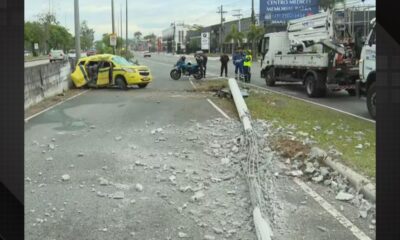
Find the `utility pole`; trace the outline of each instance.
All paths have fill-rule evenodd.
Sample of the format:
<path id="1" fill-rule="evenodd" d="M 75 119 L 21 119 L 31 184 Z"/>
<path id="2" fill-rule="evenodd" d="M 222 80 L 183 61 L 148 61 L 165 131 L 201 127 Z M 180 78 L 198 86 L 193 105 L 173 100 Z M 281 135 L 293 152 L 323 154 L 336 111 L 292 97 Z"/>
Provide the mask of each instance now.
<path id="1" fill-rule="evenodd" d="M 221 17 L 220 33 L 220 53 L 222 53 L 222 50 L 223 46 L 222 48 L 223 42 L 222 36 L 223 28 L 223 23 L 224 21 L 223 14 L 228 12 L 224 11 L 223 10 L 223 6 L 222 4 L 220 8 L 218 8 L 218 12 L 216 13 L 219 13 Z"/>
<path id="2" fill-rule="evenodd" d="M 115 34 L 115 30 L 114 17 L 114 0 L 111 0 L 112 8 L 112 33 Z M 115 56 L 115 46 L 113 46 L 113 53 Z"/>
<path id="3" fill-rule="evenodd" d="M 232 10 L 239 13 L 235 14 L 234 14 L 231 16 L 238 17 L 238 31 L 241 32 L 241 16 L 242 16 L 244 15 L 240 13 L 241 11 L 241 9 L 236 9 L 238 10 Z"/>
<path id="4" fill-rule="evenodd" d="M 254 4 L 254 0 L 252 0 L 252 11 L 251 16 L 252 24 L 255 24 L 256 23 L 255 19 Z"/>
<path id="5" fill-rule="evenodd" d="M 123 39 L 122 35 L 123 37 L 123 28 L 122 24 L 123 26 L 122 21 L 123 23 L 122 18 L 122 3 L 120 6 L 120 33 L 121 39 Z M 122 49 L 123 46 L 121 44 L 120 48 Z"/>
<path id="6" fill-rule="evenodd" d="M 172 42 L 173 44 L 172 49 L 174 55 L 175 53 L 176 48 L 175 43 L 176 29 L 176 22 L 174 22 L 173 25 L 173 40 Z"/>
<path id="7" fill-rule="evenodd" d="M 128 50 L 128 1 L 126 0 L 126 53 Z"/>
<path id="8" fill-rule="evenodd" d="M 80 58 L 81 49 L 80 48 L 80 28 L 79 11 L 79 0 L 75 0 L 74 3 L 74 7 L 75 25 L 75 44 L 76 56 L 76 60 L 77 62 Z"/>

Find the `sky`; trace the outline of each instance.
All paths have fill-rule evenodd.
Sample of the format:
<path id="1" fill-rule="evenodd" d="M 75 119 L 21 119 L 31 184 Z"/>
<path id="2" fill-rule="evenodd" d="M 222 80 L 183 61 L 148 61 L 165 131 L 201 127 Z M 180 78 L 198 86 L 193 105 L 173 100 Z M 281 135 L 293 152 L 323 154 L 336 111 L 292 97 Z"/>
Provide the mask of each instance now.
<path id="1" fill-rule="evenodd" d="M 168 28 L 172 22 L 182 22 L 186 24 L 197 24 L 205 26 L 215 24 L 220 22 L 220 16 L 217 12 L 219 6 L 223 5 L 224 7 L 226 21 L 234 20 L 233 14 L 235 14 L 234 10 L 240 9 L 244 17 L 249 17 L 251 13 L 251 0 L 128 0 L 128 27 L 129 37 L 132 38 L 135 31 L 141 31 L 144 35 L 153 33 L 161 37 L 162 30 Z M 60 24 L 64 26 L 74 35 L 74 0 L 25 0 L 25 21 L 37 20 L 37 15 L 43 13 L 50 11 L 55 14 Z M 89 27 L 94 29 L 95 33 L 95 40 L 99 40 L 104 33 L 112 33 L 111 6 L 111 0 L 79 0 L 79 7 L 80 21 L 86 20 Z M 122 8 L 123 34 L 125 38 L 125 0 L 114 0 L 115 24 L 116 29 L 119 28 L 121 6 Z M 260 0 L 254 0 L 255 14 L 259 13 Z M 374 3 L 376 0 L 365 0 L 370 3 Z"/>

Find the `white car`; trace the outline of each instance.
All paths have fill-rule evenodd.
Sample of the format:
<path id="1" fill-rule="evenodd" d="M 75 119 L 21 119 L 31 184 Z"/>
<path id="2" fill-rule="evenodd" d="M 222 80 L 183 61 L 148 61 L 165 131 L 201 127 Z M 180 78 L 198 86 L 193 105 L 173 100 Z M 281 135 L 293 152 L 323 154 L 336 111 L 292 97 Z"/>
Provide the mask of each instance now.
<path id="1" fill-rule="evenodd" d="M 151 53 L 148 51 L 147 51 L 143 53 L 143 57 L 151 57 Z"/>
<path id="2" fill-rule="evenodd" d="M 51 50 L 49 54 L 49 58 L 50 62 L 61 61 L 65 60 L 66 58 L 65 54 L 64 54 L 63 50 Z"/>

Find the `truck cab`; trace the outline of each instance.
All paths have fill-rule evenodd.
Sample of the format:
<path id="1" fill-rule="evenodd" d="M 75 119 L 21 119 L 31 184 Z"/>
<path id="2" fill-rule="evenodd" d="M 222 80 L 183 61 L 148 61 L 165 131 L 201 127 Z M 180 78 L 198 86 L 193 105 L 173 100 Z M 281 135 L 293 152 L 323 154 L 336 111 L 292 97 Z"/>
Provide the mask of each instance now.
<path id="1" fill-rule="evenodd" d="M 370 116 L 375 119 L 376 115 L 376 87 L 375 83 L 376 75 L 376 37 L 375 18 L 371 22 L 372 26 L 373 26 L 365 42 L 361 52 L 359 66 L 359 80 L 357 80 L 357 97 L 365 96 L 367 99 L 367 106 Z"/>

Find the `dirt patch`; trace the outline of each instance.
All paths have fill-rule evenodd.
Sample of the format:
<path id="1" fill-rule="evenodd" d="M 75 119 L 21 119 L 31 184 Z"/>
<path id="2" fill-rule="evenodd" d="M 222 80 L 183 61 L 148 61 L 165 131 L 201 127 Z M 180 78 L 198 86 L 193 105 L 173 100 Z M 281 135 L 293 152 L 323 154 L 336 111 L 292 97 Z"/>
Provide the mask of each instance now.
<path id="1" fill-rule="evenodd" d="M 37 113 L 58 103 L 66 100 L 86 90 L 87 89 L 71 89 L 61 94 L 45 99 L 42 101 L 32 106 L 26 110 L 25 111 L 24 118 L 27 118 Z"/>
<path id="2" fill-rule="evenodd" d="M 272 149 L 276 151 L 280 152 L 281 156 L 286 158 L 290 158 L 292 159 L 296 156 L 299 158 L 303 159 L 310 153 L 310 149 L 311 149 L 309 146 L 305 145 L 299 141 L 288 139 L 289 138 L 279 137 L 281 138 L 274 139 L 272 143 Z M 298 156 L 297 156 L 299 153 L 304 153 Z"/>

